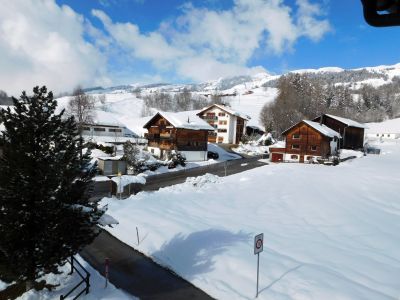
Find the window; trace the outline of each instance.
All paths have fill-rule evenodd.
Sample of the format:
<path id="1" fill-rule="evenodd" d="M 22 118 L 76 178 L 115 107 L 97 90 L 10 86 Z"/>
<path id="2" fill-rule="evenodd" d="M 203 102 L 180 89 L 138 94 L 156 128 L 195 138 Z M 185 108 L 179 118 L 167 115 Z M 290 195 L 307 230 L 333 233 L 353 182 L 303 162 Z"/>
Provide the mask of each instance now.
<path id="1" fill-rule="evenodd" d="M 300 134 L 293 134 L 292 137 L 294 139 L 300 139 Z"/>
<path id="2" fill-rule="evenodd" d="M 223 117 L 225 116 L 225 113 L 218 113 L 218 116 Z"/>
<path id="3" fill-rule="evenodd" d="M 219 125 L 227 125 L 227 121 L 225 120 L 221 121 L 219 121 Z"/>
<path id="4" fill-rule="evenodd" d="M 122 130 L 121 129 L 117 129 L 111 128 L 110 127 L 109 132 L 122 132 Z"/>
<path id="5" fill-rule="evenodd" d="M 154 153 L 154 149 L 152 149 L 150 150 L 153 155 Z"/>
<path id="6" fill-rule="evenodd" d="M 300 149 L 300 146 L 295 144 L 293 144 L 292 146 L 292 150 L 293 149 L 297 150 Z"/>
<path id="7" fill-rule="evenodd" d="M 315 146 L 311 146 L 311 151 L 317 151 L 317 146 L 313 145 Z"/>
<path id="8" fill-rule="evenodd" d="M 222 133 L 226 133 L 227 131 L 227 129 L 218 129 L 218 132 Z"/>
<path id="9" fill-rule="evenodd" d="M 94 131 L 99 131 L 104 132 L 107 130 L 104 128 L 94 128 Z"/>
<path id="10" fill-rule="evenodd" d="M 387 134 L 387 137 L 390 137 L 390 134 Z"/>
<path id="11" fill-rule="evenodd" d="M 308 156 L 307 159 L 309 161 L 313 160 L 315 158 L 312 156 Z"/>
<path id="12" fill-rule="evenodd" d="M 296 155 L 291 155 L 291 159 L 298 159 L 298 156 Z"/>
<path id="13" fill-rule="evenodd" d="M 83 130 L 86 131 L 90 131 L 90 127 L 83 127 Z"/>

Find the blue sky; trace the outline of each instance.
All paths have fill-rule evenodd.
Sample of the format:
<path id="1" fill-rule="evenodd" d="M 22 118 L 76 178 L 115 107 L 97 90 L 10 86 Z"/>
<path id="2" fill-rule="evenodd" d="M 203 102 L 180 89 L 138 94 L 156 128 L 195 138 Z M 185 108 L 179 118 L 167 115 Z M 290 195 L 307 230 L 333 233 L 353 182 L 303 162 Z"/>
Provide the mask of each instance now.
<path id="1" fill-rule="evenodd" d="M 5 58 L 0 64 L 0 86 L 16 86 L 16 81 L 24 83 L 41 82 L 54 85 L 56 90 L 67 90 L 77 84 L 85 86 L 159 82 L 196 82 L 215 79 L 224 76 L 258 73 L 264 71 L 280 74 L 290 70 L 334 66 L 345 68 L 395 64 L 399 62 L 400 43 L 397 38 L 400 27 L 374 28 L 366 24 L 362 15 L 361 1 L 331 0 L 197 0 L 188 1 L 175 0 L 14 0 L 0 10 L 0 25 L 10 30 L 0 32 L 0 55 Z M 31 72 L 26 72 L 27 65 L 31 68 Z M 15 77 L 11 82 L 10 73 Z"/>
<path id="2" fill-rule="evenodd" d="M 374 28 L 367 25 L 363 19 L 361 1 L 337 0 L 333 1 L 325 1 L 323 8 L 327 18 L 331 24 L 332 30 L 328 33 L 317 43 L 306 38 L 300 38 L 295 44 L 293 50 L 279 55 L 270 55 L 265 51 L 260 50 L 255 52 L 254 56 L 248 61 L 248 65 L 262 65 L 269 71 L 276 73 L 302 68 L 316 68 L 328 66 L 337 66 L 345 68 L 354 68 L 384 64 L 393 64 L 399 62 L 400 43 L 396 37 L 400 32 L 400 28 L 396 27 L 388 28 Z M 137 24 L 143 33 L 148 33 L 157 29 L 163 21 L 176 19 L 181 14 L 180 7 L 187 1 L 173 0 L 164 1 L 160 0 L 106 0 L 102 1 L 96 0 L 87 1 L 75 0 L 58 0 L 58 4 L 66 4 L 93 21 L 96 25 L 102 25 L 89 13 L 93 9 L 100 9 L 107 13 L 115 22 L 131 22 Z M 215 10 L 222 10 L 231 8 L 234 2 L 230 0 L 205 0 L 192 2 L 198 7 L 205 7 Z M 289 6 L 294 7 L 294 1 L 285 1 Z M 319 4 L 323 1 L 313 1 Z"/>

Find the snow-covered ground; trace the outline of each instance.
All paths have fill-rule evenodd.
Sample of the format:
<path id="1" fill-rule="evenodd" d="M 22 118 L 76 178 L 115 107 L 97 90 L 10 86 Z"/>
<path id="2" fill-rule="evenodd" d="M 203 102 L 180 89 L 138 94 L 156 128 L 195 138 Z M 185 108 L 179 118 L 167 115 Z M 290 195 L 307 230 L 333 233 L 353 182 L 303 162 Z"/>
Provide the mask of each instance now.
<path id="1" fill-rule="evenodd" d="M 167 266 L 217 299 L 255 299 L 256 257 L 253 253 L 253 237 L 263 231 L 265 243 L 260 264 L 260 299 L 398 299 L 400 295 L 400 253 L 398 249 L 400 245 L 400 204 L 399 200 L 400 184 L 399 170 L 400 160 L 400 144 L 394 141 L 379 144 L 383 151 L 381 155 L 371 155 L 342 163 L 337 167 L 319 165 L 287 164 L 270 165 L 227 177 L 221 178 L 210 175 L 190 180 L 186 183 L 162 189 L 153 193 L 142 192 L 124 201 L 104 199 L 103 204 L 109 203 L 108 213 L 119 221 L 121 225 L 107 229 L 115 236 Z M 130 230 L 136 226 L 140 229 L 140 235 L 144 237 L 139 246 Z"/>
<path id="2" fill-rule="evenodd" d="M 400 118 L 396 118 L 396 119 L 387 120 L 383 122 L 379 123 L 367 123 L 368 128 L 366 130 L 367 133 L 400 133 Z"/>
<path id="3" fill-rule="evenodd" d="M 30 290 L 15 300 L 49 300 L 60 299 L 60 296 L 68 293 L 81 279 L 75 272 L 71 277 L 68 273 L 70 270 L 70 266 L 67 264 L 58 269 L 64 273 L 60 275 L 49 274 L 45 276 L 46 283 L 55 285 L 59 284 L 61 285 L 51 292 L 46 289 L 40 291 Z M 92 300 L 131 300 L 138 299 L 116 288 L 112 284 L 108 284 L 107 288 L 105 288 L 105 278 L 103 277 L 95 270 L 83 260 L 79 256 L 78 259 L 81 263 L 91 275 L 90 280 L 90 294 L 81 296 L 79 299 Z M 84 287 L 83 284 L 76 292 L 72 294 L 72 297 L 77 295 Z M 1 281 L 0 283 L 0 291 L 1 289 Z M 72 299 L 71 297 L 67 299 Z"/>

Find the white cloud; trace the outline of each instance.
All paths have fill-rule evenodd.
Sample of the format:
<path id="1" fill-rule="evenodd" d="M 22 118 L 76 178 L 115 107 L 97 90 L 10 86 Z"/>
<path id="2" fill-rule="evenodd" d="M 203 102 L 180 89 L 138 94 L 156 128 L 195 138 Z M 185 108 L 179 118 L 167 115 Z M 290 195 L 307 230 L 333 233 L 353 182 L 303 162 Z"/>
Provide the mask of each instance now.
<path id="1" fill-rule="evenodd" d="M 45 85 L 56 92 L 70 90 L 79 84 L 84 86 L 107 85 L 114 83 L 126 82 L 134 78 L 160 78 L 164 75 L 180 79 L 202 81 L 233 75 L 252 74 L 266 70 L 259 66 L 252 66 L 250 62 L 255 52 L 279 55 L 287 51 L 291 51 L 299 38 L 304 37 L 318 42 L 331 28 L 325 17 L 321 6 L 306 0 L 296 0 L 296 5 L 293 9 L 280 0 L 234 0 L 234 4 L 230 9 L 218 10 L 196 7 L 191 4 L 182 5 L 180 16 L 173 20 L 162 22 L 157 31 L 145 32 L 136 24 L 128 22 L 120 23 L 114 21 L 101 10 L 93 10 L 92 15 L 99 19 L 105 27 L 95 27 L 85 18 L 66 6 L 58 6 L 54 0 L 0 0 L 0 88 L 17 95 L 24 89 L 30 90 L 34 85 Z M 151 74 L 131 70 L 141 62 L 150 63 L 153 68 Z M 106 4 L 116 0 L 101 0 Z M 124 0 L 142 3 L 143 0 Z M 107 69 L 113 70 L 111 74 L 107 74 Z M 84 36 L 90 36 L 89 40 Z"/>
<path id="2" fill-rule="evenodd" d="M 204 8 L 198 8 L 189 3 L 182 6 L 182 13 L 176 20 L 162 23 L 159 30 L 148 33 L 142 33 L 137 25 L 132 23 L 114 23 L 103 11 L 95 10 L 91 13 L 101 20 L 110 36 L 114 39 L 116 45 L 122 48 L 134 58 L 150 61 L 159 70 L 172 70 L 180 77 L 199 81 L 213 79 L 224 76 L 253 73 L 264 69 L 260 67 L 247 67 L 256 50 L 277 55 L 292 50 L 296 41 L 302 36 L 317 41 L 323 37 L 330 29 L 330 23 L 323 18 L 323 11 L 319 5 L 311 3 L 307 0 L 296 0 L 297 8 L 295 12 L 281 0 L 235 0 L 232 9 L 217 11 Z"/>
<path id="3" fill-rule="evenodd" d="M 46 85 L 51 90 L 58 92 L 72 90 L 77 84 L 90 85 L 103 84 L 109 82 L 106 76 L 106 59 L 96 47 L 85 41 L 83 36 L 86 28 L 84 19 L 67 6 L 60 7 L 52 0 L 0 0 L 0 58 L 0 88 L 8 92 L 18 96 L 22 90 L 30 91 L 34 85 Z"/>

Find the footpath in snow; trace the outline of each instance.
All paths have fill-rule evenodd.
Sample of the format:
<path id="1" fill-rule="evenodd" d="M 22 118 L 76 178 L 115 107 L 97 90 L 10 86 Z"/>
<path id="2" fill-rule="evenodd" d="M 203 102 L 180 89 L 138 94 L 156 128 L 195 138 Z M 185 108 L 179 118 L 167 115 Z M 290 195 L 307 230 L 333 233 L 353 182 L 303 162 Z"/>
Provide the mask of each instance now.
<path id="1" fill-rule="evenodd" d="M 118 220 L 120 225 L 106 229 L 113 235 L 171 269 L 217 299 L 254 299 L 256 284 L 256 257 L 253 253 L 253 238 L 257 233 L 264 233 L 264 250 L 260 258 L 260 299 L 397 299 L 400 295 L 400 235 L 400 204 L 399 200 L 400 184 L 399 170 L 400 160 L 400 144 L 394 142 L 381 144 L 383 152 L 378 156 L 370 155 L 345 162 L 336 167 L 298 164 L 274 164 L 224 178 L 208 175 L 151 193 L 143 192 L 122 201 L 103 198 L 103 204 L 109 204 L 108 213 Z M 135 229 L 137 225 L 141 240 L 138 246 Z"/>

